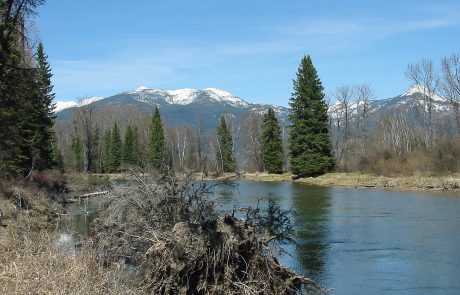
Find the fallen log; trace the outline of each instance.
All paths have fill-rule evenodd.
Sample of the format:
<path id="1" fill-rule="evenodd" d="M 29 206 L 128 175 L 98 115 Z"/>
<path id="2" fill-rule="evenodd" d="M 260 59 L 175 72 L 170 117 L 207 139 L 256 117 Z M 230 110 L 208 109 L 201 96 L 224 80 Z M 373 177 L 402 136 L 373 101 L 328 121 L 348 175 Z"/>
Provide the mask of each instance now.
<path id="1" fill-rule="evenodd" d="M 79 196 L 79 198 L 87 198 L 99 196 L 104 195 L 109 193 L 109 191 L 99 191 L 101 192 L 97 192 L 89 193 Z"/>

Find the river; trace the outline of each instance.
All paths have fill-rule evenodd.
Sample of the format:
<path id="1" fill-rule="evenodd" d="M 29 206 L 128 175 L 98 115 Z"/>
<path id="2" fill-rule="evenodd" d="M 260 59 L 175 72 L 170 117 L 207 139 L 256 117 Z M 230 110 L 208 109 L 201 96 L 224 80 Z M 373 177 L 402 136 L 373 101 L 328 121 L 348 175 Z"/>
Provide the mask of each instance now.
<path id="1" fill-rule="evenodd" d="M 290 255 L 282 255 L 280 259 L 282 263 L 315 280 L 322 286 L 334 290 L 331 294 L 460 294 L 460 197 L 458 193 L 389 191 L 385 190 L 319 187 L 287 182 L 267 182 L 239 181 L 237 189 L 224 187 L 217 190 L 217 200 L 224 211 L 236 206 L 255 206 L 260 198 L 262 203 L 271 195 L 284 209 L 291 209 L 296 212 L 295 219 L 297 234 L 297 245 L 286 245 L 285 249 Z M 61 235 L 62 240 L 69 238 L 77 241 L 80 235 L 85 235 L 92 220 L 102 208 L 97 199 L 75 204 L 69 208 L 69 213 L 74 215 L 64 226 L 71 236 Z M 89 211 L 90 215 L 82 214 L 83 210 Z"/>

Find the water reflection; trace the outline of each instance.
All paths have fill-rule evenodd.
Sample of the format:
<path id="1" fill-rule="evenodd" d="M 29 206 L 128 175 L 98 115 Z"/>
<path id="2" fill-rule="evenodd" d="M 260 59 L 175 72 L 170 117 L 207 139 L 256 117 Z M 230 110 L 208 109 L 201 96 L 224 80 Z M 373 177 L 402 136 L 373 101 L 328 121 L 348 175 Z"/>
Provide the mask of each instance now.
<path id="1" fill-rule="evenodd" d="M 306 191 L 304 186 L 295 185 L 293 188 L 293 208 L 296 212 L 297 218 L 298 245 L 295 247 L 297 260 L 302 266 L 307 275 L 319 282 L 324 282 L 326 278 L 326 273 L 329 254 L 329 249 L 331 234 L 329 218 L 331 209 L 331 199 L 328 188 L 318 187 L 314 187 L 310 190 Z"/>
<path id="2" fill-rule="evenodd" d="M 80 241 L 84 239 L 89 235 L 91 227 L 92 221 L 98 217 L 100 212 L 103 210 L 103 200 L 96 198 L 88 199 L 69 204 L 66 208 L 67 216 L 60 221 L 58 225 L 58 229 L 62 237 L 70 236 L 73 243 Z"/>
<path id="3" fill-rule="evenodd" d="M 222 210 L 231 212 L 236 203 L 236 207 L 256 206 L 260 199 L 263 205 L 270 195 L 285 209 L 293 209 L 297 214 L 298 247 L 285 245 L 285 249 L 293 256 L 280 257 L 281 263 L 293 268 L 300 273 L 313 278 L 323 287 L 334 288 L 338 294 L 460 294 L 460 282 L 457 277 L 460 272 L 460 199 L 457 192 L 452 195 L 429 192 L 395 192 L 391 191 L 318 187 L 288 183 L 269 183 L 245 181 L 239 181 L 239 186 L 237 190 L 225 186 L 217 189 L 216 200 Z M 89 203 L 74 203 L 68 209 L 68 214 L 76 214 L 61 225 L 66 234 L 71 233 L 73 241 L 78 241 L 88 233 L 91 222 L 101 209 L 101 202 L 93 198 Z M 63 235 L 61 241 L 70 240 L 68 235 Z M 83 211 L 90 211 L 89 216 Z"/>

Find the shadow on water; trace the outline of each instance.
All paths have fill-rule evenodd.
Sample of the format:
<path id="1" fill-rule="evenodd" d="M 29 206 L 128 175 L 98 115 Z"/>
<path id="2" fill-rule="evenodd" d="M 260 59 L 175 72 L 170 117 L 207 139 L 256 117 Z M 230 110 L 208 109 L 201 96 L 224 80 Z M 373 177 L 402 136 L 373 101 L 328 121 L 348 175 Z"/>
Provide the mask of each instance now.
<path id="1" fill-rule="evenodd" d="M 296 219 L 298 239 L 298 244 L 295 248 L 296 262 L 301 264 L 301 268 L 307 273 L 305 274 L 318 282 L 324 282 L 326 279 L 326 275 L 330 246 L 329 241 L 331 237 L 331 233 L 329 221 L 331 210 L 331 197 L 328 188 L 320 187 L 312 187 L 307 191 L 303 185 L 293 185 L 292 197 L 293 207 L 296 213 Z"/>

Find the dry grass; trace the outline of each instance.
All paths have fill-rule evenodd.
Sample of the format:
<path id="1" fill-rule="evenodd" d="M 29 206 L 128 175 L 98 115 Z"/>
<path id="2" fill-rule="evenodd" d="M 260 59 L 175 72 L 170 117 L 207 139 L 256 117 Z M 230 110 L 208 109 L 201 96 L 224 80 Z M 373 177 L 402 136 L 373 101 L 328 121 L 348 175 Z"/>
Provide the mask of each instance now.
<path id="1" fill-rule="evenodd" d="M 88 247 L 77 253 L 59 252 L 56 242 L 57 238 L 52 229 L 53 222 L 62 210 L 60 206 L 51 201 L 46 192 L 35 185 L 24 183 L 20 185 L 2 181 L 0 185 L 0 209 L 3 213 L 0 222 L 0 294 L 140 294 L 137 290 L 123 283 L 122 273 L 116 269 L 104 269 L 97 264 L 94 254 Z"/>
<path id="2" fill-rule="evenodd" d="M 276 181 L 291 181 L 292 179 L 292 175 L 291 173 L 277 174 L 271 174 L 264 172 L 257 172 L 255 173 L 247 173 L 242 176 L 242 179 L 249 180 L 265 181 L 269 182 Z"/>
<path id="3" fill-rule="evenodd" d="M 7 236 L 0 245 L 0 294 L 138 294 L 135 289 L 126 286 L 122 281 L 122 273 L 114 269 L 105 270 L 97 264 L 95 257 L 91 250 L 85 249 L 80 253 L 74 255 L 57 251 L 56 246 L 56 237 L 47 230 L 37 231 L 19 231 L 15 229 L 7 232 Z"/>
<path id="4" fill-rule="evenodd" d="M 314 178 L 306 178 L 297 180 L 296 182 L 319 185 L 329 186 L 362 187 L 371 187 L 391 189 L 412 190 L 445 190 L 456 191 L 460 190 L 460 175 L 456 174 L 445 176 L 398 176 L 392 177 L 358 173 L 330 173 Z"/>
<path id="5" fill-rule="evenodd" d="M 371 187 L 380 188 L 402 190 L 425 190 L 448 191 L 460 191 L 460 174 L 438 175 L 439 176 L 425 175 L 426 174 L 409 176 L 403 175 L 387 176 L 364 173 L 328 173 L 318 177 L 302 178 L 294 181 L 298 183 L 327 186 L 339 186 L 359 188 Z M 253 173 L 249 174 L 245 174 L 242 179 L 258 181 L 292 181 L 291 174 L 286 173 L 282 174 Z"/>

